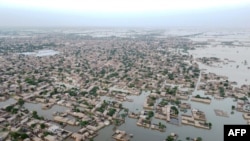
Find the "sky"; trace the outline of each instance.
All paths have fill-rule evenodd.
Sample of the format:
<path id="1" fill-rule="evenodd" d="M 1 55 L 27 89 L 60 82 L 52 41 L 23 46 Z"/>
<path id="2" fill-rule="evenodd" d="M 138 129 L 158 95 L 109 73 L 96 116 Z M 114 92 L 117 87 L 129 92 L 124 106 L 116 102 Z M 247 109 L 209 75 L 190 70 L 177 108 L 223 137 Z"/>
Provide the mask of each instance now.
<path id="1" fill-rule="evenodd" d="M 113 27 L 122 26 L 150 27 L 193 26 L 222 27 L 250 27 L 250 0 L 0 0 L 0 26 L 109 26 Z"/>

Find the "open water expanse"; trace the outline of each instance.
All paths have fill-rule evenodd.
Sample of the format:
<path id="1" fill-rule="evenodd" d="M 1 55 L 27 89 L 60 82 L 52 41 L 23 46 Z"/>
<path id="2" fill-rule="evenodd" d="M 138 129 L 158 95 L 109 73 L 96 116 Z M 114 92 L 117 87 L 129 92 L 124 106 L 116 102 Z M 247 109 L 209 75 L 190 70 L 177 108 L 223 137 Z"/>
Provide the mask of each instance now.
<path id="1" fill-rule="evenodd" d="M 24 52 L 20 54 L 29 55 L 34 55 L 39 57 L 46 56 L 50 56 L 54 55 L 59 54 L 59 52 L 54 50 L 40 50 L 36 52 Z"/>
<path id="2" fill-rule="evenodd" d="M 216 64 L 213 66 L 208 66 L 200 63 L 199 65 L 201 69 L 206 69 L 206 72 L 210 72 L 215 73 L 219 75 L 228 76 L 230 82 L 231 81 L 235 81 L 238 83 L 238 87 L 244 84 L 250 85 L 250 47 L 231 47 L 215 46 L 217 47 L 198 48 L 194 50 L 190 50 L 189 53 L 193 55 L 195 58 L 210 57 L 216 57 L 227 62 L 226 64 L 220 63 Z M 225 61 L 225 59 L 231 60 L 229 61 Z"/>

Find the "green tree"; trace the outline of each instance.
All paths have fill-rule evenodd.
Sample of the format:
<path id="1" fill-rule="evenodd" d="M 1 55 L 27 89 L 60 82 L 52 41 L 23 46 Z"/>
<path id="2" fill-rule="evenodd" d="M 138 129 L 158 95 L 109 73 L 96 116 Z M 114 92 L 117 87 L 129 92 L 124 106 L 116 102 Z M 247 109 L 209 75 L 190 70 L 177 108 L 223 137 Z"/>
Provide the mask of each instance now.
<path id="1" fill-rule="evenodd" d="M 174 80 L 174 74 L 173 73 L 169 73 L 168 76 L 170 80 Z"/>
<path id="2" fill-rule="evenodd" d="M 121 116 L 124 120 L 126 116 L 126 114 L 124 113 L 122 113 Z"/>
<path id="3" fill-rule="evenodd" d="M 175 115 L 178 115 L 179 113 L 178 109 L 174 106 L 171 106 L 171 110 L 173 111 Z"/>
<path id="4" fill-rule="evenodd" d="M 19 98 L 17 103 L 19 104 L 17 105 L 23 106 L 25 102 L 24 100 L 20 98 L 20 100 Z"/>
<path id="5" fill-rule="evenodd" d="M 165 129 L 166 127 L 166 125 L 165 125 L 160 122 L 159 121 L 158 125 L 160 129 Z"/>
<path id="6" fill-rule="evenodd" d="M 111 108 L 110 108 L 107 114 L 107 115 L 112 116 L 115 114 L 116 110 L 117 109 Z"/>
<path id="7" fill-rule="evenodd" d="M 84 127 L 90 123 L 87 121 L 81 121 L 80 124 L 81 127 Z"/>
<path id="8" fill-rule="evenodd" d="M 234 104 L 233 106 L 232 104 L 232 110 L 236 109 L 235 108 Z"/>
<path id="9" fill-rule="evenodd" d="M 154 112 L 153 111 L 149 111 L 148 113 L 148 117 L 149 119 L 153 117 L 154 116 Z"/>
<path id="10" fill-rule="evenodd" d="M 190 86 L 191 88 L 195 88 L 195 86 L 194 82 L 191 82 Z"/>
<path id="11" fill-rule="evenodd" d="M 44 123 L 42 123 L 41 125 L 40 123 L 40 128 L 43 129 L 46 127 Z"/>
<path id="12" fill-rule="evenodd" d="M 223 87 L 219 87 L 220 96 L 223 97 L 225 96 L 225 91 Z"/>
<path id="13" fill-rule="evenodd" d="M 166 139 L 166 141 L 174 141 L 174 138 L 173 137 L 169 135 Z"/>
<path id="14" fill-rule="evenodd" d="M 203 138 L 199 137 L 198 136 L 197 141 L 202 141 L 202 139 Z"/>

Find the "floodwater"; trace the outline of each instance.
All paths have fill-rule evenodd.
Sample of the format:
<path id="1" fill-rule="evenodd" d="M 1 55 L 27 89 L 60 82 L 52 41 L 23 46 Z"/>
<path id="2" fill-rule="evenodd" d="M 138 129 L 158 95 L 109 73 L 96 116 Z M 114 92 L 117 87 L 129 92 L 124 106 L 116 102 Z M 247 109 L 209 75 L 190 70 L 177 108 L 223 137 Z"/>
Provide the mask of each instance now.
<path id="1" fill-rule="evenodd" d="M 125 123 L 118 127 L 117 129 L 126 131 L 129 134 L 134 134 L 133 138 L 130 140 L 139 141 L 149 141 L 153 140 L 160 141 L 164 140 L 169 135 L 173 132 L 179 134 L 179 140 L 185 140 L 187 136 L 193 138 L 198 137 L 202 137 L 204 141 L 223 141 L 223 128 L 224 124 L 246 124 L 246 122 L 243 118 L 241 112 L 234 111 L 234 114 L 231 114 L 231 109 L 232 105 L 236 106 L 236 104 L 232 98 L 227 98 L 220 100 L 215 99 L 210 96 L 207 96 L 212 98 L 211 104 L 206 104 L 195 102 L 189 100 L 184 102 L 190 103 L 192 108 L 198 109 L 205 112 L 206 114 L 207 121 L 212 123 L 212 129 L 210 130 L 198 128 L 186 125 L 175 125 L 168 123 L 165 121 L 153 118 L 152 122 L 157 124 L 160 122 L 167 126 L 166 132 L 161 132 L 147 128 L 140 127 L 136 125 L 137 120 L 126 117 Z M 142 92 L 141 96 L 128 96 L 128 98 L 133 98 L 134 102 L 123 102 L 123 106 L 130 109 L 128 110 L 137 113 L 143 110 L 143 103 L 145 99 L 149 92 Z M 110 126 L 103 129 L 99 131 L 99 135 L 95 139 L 95 141 L 108 141 L 112 140 L 112 134 L 115 132 L 112 130 L 114 126 L 110 125 Z M 220 117 L 215 115 L 214 109 L 219 109 L 225 111 L 230 117 Z M 194 91 L 193 96 L 198 94 L 202 96 L 204 95 L 204 91 Z M 107 97 L 101 99 L 110 100 L 115 100 Z M 186 114 L 191 113 L 191 110 L 188 110 Z M 182 111 L 180 114 L 184 114 Z"/>
<path id="2" fill-rule="evenodd" d="M 43 116 L 46 119 L 53 120 L 53 114 L 57 112 L 66 112 L 67 109 L 69 109 L 63 106 L 55 105 L 53 106 L 49 109 L 42 109 L 42 104 L 40 103 L 27 103 L 27 101 L 24 105 L 24 107 L 28 109 L 30 111 L 37 111 L 37 112 L 39 116 Z"/>
<path id="3" fill-rule="evenodd" d="M 229 124 L 246 124 L 246 120 L 244 120 L 241 112 L 234 111 L 232 115 L 232 105 L 236 106 L 236 102 L 231 98 L 227 98 L 219 100 L 212 97 L 208 95 L 212 100 L 211 104 L 205 104 L 188 100 L 182 102 L 187 102 L 191 104 L 191 108 L 198 109 L 206 113 L 207 122 L 212 122 L 212 129 L 210 130 L 198 128 L 192 126 L 186 125 L 174 125 L 166 122 L 162 120 L 154 119 L 153 117 L 152 123 L 156 123 L 160 122 L 165 124 L 167 128 L 165 132 L 161 132 L 149 129 L 149 128 L 138 127 L 136 124 L 137 120 L 126 117 L 125 123 L 118 127 L 117 129 L 126 131 L 129 134 L 134 134 L 133 138 L 130 140 L 139 141 L 150 141 L 154 140 L 157 141 L 161 141 L 165 139 L 169 135 L 173 132 L 178 134 L 179 136 L 178 140 L 186 140 L 186 137 L 192 137 L 190 138 L 201 137 L 205 141 L 223 141 L 223 129 L 224 125 Z M 217 66 L 207 66 L 199 63 L 200 68 L 205 70 L 205 72 L 211 72 L 220 75 L 227 76 L 230 81 L 234 81 L 238 83 L 238 87 L 244 84 L 250 84 L 250 69 L 247 68 L 250 66 L 250 48 L 244 47 L 224 47 L 220 46 L 218 47 L 198 48 L 194 50 L 188 52 L 193 55 L 194 58 L 203 57 L 216 57 L 222 60 L 231 60 L 224 64 L 222 63 Z M 141 96 L 128 96 L 129 99 L 133 99 L 133 102 L 124 102 L 123 106 L 130 109 L 128 110 L 137 113 L 143 110 L 143 103 L 146 97 L 150 93 L 142 92 Z M 95 139 L 95 141 L 108 141 L 112 140 L 112 135 L 115 131 L 111 130 L 115 127 L 111 125 L 98 132 L 100 133 Z M 224 117 L 216 116 L 214 109 L 222 110 L 227 113 L 229 117 Z M 192 95 L 198 95 L 205 96 L 204 91 L 198 91 L 195 89 Z M 102 99 L 111 100 L 115 100 L 105 97 Z M 190 114 L 191 112 L 189 109 L 186 114 Z M 244 64 L 245 60 L 249 64 Z M 180 114 L 184 114 L 182 111 Z M 239 66 L 237 69 L 237 64 Z"/>
<path id="4" fill-rule="evenodd" d="M 11 105 L 17 102 L 16 101 L 16 100 L 11 98 L 9 99 L 8 99 L 4 101 L 0 101 L 0 108 L 4 108 L 6 106 Z"/>
<path id="5" fill-rule="evenodd" d="M 49 120 L 53 120 L 53 114 L 56 112 L 64 112 L 69 108 L 57 105 L 52 106 L 50 109 L 42 109 L 42 104 L 40 103 L 31 103 L 25 102 L 25 104 L 23 106 L 30 111 L 37 111 L 37 113 L 39 116 L 43 116 L 44 118 Z M 16 100 L 12 98 L 9 99 L 5 101 L 1 101 L 0 104 L 0 108 L 4 108 L 6 106 L 16 103 Z"/>
<path id="6" fill-rule="evenodd" d="M 29 55 L 33 55 L 42 57 L 43 56 L 50 56 L 54 55 L 59 54 L 59 52 L 54 50 L 40 50 L 37 52 L 25 52 L 20 54 Z"/>
<path id="7" fill-rule="evenodd" d="M 223 141 L 223 126 L 226 124 L 246 124 L 246 122 L 243 118 L 241 112 L 234 111 L 234 114 L 231 114 L 231 109 L 232 105 L 236 106 L 236 102 L 234 102 L 232 98 L 227 98 L 220 100 L 215 99 L 209 95 L 212 99 L 211 104 L 206 104 L 195 102 L 189 100 L 184 102 L 190 103 L 192 108 L 198 109 L 205 112 L 207 121 L 212 123 L 212 129 L 208 130 L 186 125 L 181 125 L 179 126 L 168 123 L 162 120 L 155 119 L 153 118 L 152 122 L 155 123 L 161 122 L 167 126 L 166 132 L 161 132 L 149 129 L 149 128 L 138 127 L 136 124 L 137 120 L 126 117 L 125 123 L 115 128 L 126 131 L 129 134 L 135 135 L 130 140 L 137 141 L 161 141 L 165 139 L 169 134 L 173 132 L 178 134 L 179 136 L 178 140 L 186 140 L 186 137 L 190 137 L 193 138 L 198 137 L 202 137 L 204 141 Z M 250 66 L 250 48 L 242 47 L 227 47 L 217 46 L 219 47 L 198 48 L 195 50 L 189 51 L 195 58 L 200 57 L 217 57 L 223 60 L 226 59 L 233 60 L 225 64 L 216 64 L 219 66 L 208 66 L 199 64 L 201 69 L 206 69 L 206 72 L 211 72 L 215 73 L 219 75 L 228 76 L 230 81 L 236 81 L 239 86 L 243 84 L 250 84 L 250 69 L 247 68 Z M 41 104 L 24 103 L 26 104 L 24 106 L 30 110 L 36 110 L 40 116 L 43 116 L 48 119 L 52 119 L 52 114 L 57 111 L 62 112 L 66 111 L 66 107 L 55 105 L 50 109 L 46 110 L 43 110 Z M 129 99 L 133 99 L 133 102 L 123 102 L 123 106 L 129 109 L 130 112 L 140 112 L 143 108 L 143 104 L 145 99 L 149 92 L 142 92 L 142 94 L 138 96 L 128 96 Z M 111 125 L 106 127 L 98 132 L 98 136 L 93 139 L 96 141 L 108 141 L 112 140 L 112 136 L 114 127 L 115 126 Z M 224 110 L 230 117 L 220 117 L 215 115 L 214 109 Z M 0 108 L 12 103 L 16 103 L 14 99 L 8 99 L 8 100 L 0 102 Z M 195 90 L 192 94 L 195 95 L 204 95 L 204 92 Z M 111 100 L 115 100 L 107 97 L 102 97 L 102 99 Z M 66 128 L 72 130 L 74 127 L 69 126 Z M 242 63 L 246 60 L 249 63 L 247 64 Z M 189 114 L 191 110 L 188 110 L 185 114 Z M 180 114 L 183 114 L 181 111 Z M 237 68 L 237 64 L 239 67 Z"/>
<path id="8" fill-rule="evenodd" d="M 213 140 L 215 141 L 219 141 L 223 140 L 223 128 L 224 124 L 246 124 L 246 121 L 242 118 L 242 113 L 234 111 L 234 114 L 231 114 L 231 106 L 237 104 L 231 98 L 227 98 L 220 100 L 213 99 L 210 105 L 196 102 L 188 101 L 191 105 L 192 108 L 195 108 L 205 112 L 208 122 L 212 122 L 212 129 L 210 130 L 203 129 L 190 126 L 183 125 L 179 126 L 167 123 L 163 120 L 153 119 L 153 123 L 161 122 L 167 126 L 166 132 L 161 132 L 149 129 L 149 128 L 138 127 L 136 124 L 137 120 L 126 117 L 125 123 L 118 127 L 115 128 L 126 131 L 129 134 L 134 134 L 133 138 L 130 140 L 139 141 L 143 140 L 148 141 L 155 140 L 160 141 L 164 140 L 169 134 L 173 132 L 178 134 L 180 140 L 185 140 L 186 137 L 195 137 L 199 136 L 202 137 L 204 141 L 209 141 Z M 52 119 L 52 114 L 57 111 L 61 112 L 65 112 L 68 108 L 62 106 L 54 105 L 51 109 L 43 110 L 41 104 L 25 103 L 23 106 L 30 110 L 36 110 L 40 116 L 43 116 L 48 119 Z M 135 102 L 124 102 L 123 106 L 134 112 L 139 112 L 144 109 L 142 109 L 144 100 L 148 96 L 149 92 L 142 92 L 141 96 L 128 96 L 129 98 L 133 98 Z M 104 128 L 98 132 L 98 136 L 93 140 L 97 141 L 108 141 L 112 140 L 112 136 L 114 127 L 115 126 L 111 125 Z M 230 117 L 220 117 L 215 115 L 214 109 L 219 109 L 227 112 Z M 0 106 L 1 108 L 7 105 L 15 103 L 16 100 L 12 99 L 12 98 L 5 101 L 0 102 Z M 67 126 L 66 129 L 72 131 L 76 131 L 81 128 L 74 126 Z M 194 95 L 199 94 L 202 96 L 205 93 L 201 91 L 197 91 L 193 93 Z M 108 100 L 114 100 L 107 97 L 102 98 Z M 186 112 L 190 114 L 190 111 Z M 180 113 L 183 114 L 183 112 Z"/>
<path id="9" fill-rule="evenodd" d="M 215 66 L 209 66 L 199 63 L 199 67 L 202 69 L 206 69 L 206 72 L 211 72 L 219 75 L 228 76 L 229 81 L 234 81 L 238 83 L 238 87 L 244 84 L 246 84 L 250 85 L 250 68 L 249 70 L 250 64 L 250 58 L 249 56 L 250 52 L 250 48 L 248 47 L 228 47 L 218 46 L 216 47 L 215 47 L 198 48 L 194 50 L 190 50 L 189 53 L 193 55 L 194 58 L 211 57 L 216 57 L 222 59 L 220 60 L 224 60 L 227 59 L 231 61 L 225 61 L 228 63 L 218 63 L 217 62 Z"/>

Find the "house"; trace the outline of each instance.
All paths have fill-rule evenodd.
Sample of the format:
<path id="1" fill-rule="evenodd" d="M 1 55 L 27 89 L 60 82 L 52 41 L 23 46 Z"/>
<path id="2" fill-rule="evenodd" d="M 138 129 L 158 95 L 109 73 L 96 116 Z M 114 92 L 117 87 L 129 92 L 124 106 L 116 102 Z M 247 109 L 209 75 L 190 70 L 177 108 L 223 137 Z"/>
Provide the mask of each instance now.
<path id="1" fill-rule="evenodd" d="M 55 136 L 51 135 L 48 135 L 44 137 L 45 141 L 57 141 L 59 139 Z"/>
<path id="2" fill-rule="evenodd" d="M 53 125 L 48 128 L 48 132 L 55 133 L 59 130 L 60 130 L 60 127 L 55 125 Z"/>

